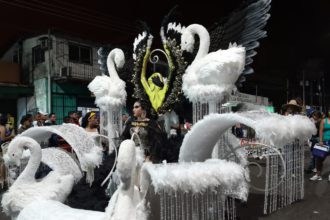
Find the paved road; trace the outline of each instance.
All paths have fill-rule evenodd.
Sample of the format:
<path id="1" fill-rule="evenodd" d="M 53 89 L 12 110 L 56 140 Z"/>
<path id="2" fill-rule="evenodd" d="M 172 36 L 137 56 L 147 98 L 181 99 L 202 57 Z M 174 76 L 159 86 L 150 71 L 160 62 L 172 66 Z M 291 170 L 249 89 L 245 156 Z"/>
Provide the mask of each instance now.
<path id="1" fill-rule="evenodd" d="M 263 215 L 263 205 L 264 195 L 260 195 L 259 193 L 253 193 L 253 192 L 249 194 L 248 202 L 245 204 L 239 204 L 238 207 L 239 219 L 242 220 L 308 220 L 330 220 L 330 182 L 328 181 L 328 177 L 330 173 L 330 156 L 325 161 L 324 166 L 324 170 L 322 174 L 324 180 L 315 182 L 308 179 L 314 174 L 305 174 L 305 195 L 304 199 L 293 204 L 287 207 L 281 209 L 269 215 Z M 308 162 L 309 153 L 307 150 L 306 153 L 305 166 Z"/>

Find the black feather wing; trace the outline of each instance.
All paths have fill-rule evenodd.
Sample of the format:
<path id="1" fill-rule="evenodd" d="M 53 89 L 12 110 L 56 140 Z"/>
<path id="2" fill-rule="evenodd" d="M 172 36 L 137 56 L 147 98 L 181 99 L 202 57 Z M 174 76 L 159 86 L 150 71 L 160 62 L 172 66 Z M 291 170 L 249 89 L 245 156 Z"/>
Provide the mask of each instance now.
<path id="1" fill-rule="evenodd" d="M 133 46 L 133 54 L 134 66 L 133 70 L 132 79 L 131 81 L 133 84 L 134 89 L 133 96 L 138 99 L 143 99 L 148 100 L 147 95 L 142 85 L 141 80 L 141 72 L 143 67 L 143 63 L 144 57 L 146 54 L 149 36 L 150 38 L 151 36 L 150 30 L 146 23 L 142 22 L 139 22 L 140 26 L 143 31 L 135 38 Z"/>
<path id="2" fill-rule="evenodd" d="M 236 43 L 245 47 L 246 51 L 246 55 L 245 68 L 243 72 L 237 82 L 239 84 L 245 81 L 244 75 L 254 73 L 253 69 L 249 65 L 253 62 L 253 58 L 257 53 L 255 50 L 259 45 L 258 39 L 259 40 L 267 36 L 267 32 L 263 29 L 267 23 L 270 16 L 269 12 L 271 0 L 258 0 L 251 3 L 251 1 L 243 3 L 238 9 L 233 12 L 227 17 L 216 23 L 209 29 L 211 43 L 210 46 L 210 52 L 219 50 L 220 49 L 227 49 L 230 43 Z"/>

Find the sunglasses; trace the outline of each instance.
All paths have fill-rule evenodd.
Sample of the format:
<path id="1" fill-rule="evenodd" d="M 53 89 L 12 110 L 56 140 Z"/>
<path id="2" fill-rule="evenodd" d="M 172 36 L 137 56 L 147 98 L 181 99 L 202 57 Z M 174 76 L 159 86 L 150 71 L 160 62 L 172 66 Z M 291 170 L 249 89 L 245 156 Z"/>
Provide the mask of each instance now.
<path id="1" fill-rule="evenodd" d="M 134 106 L 134 108 L 139 108 L 141 106 L 137 105 L 139 106 Z"/>

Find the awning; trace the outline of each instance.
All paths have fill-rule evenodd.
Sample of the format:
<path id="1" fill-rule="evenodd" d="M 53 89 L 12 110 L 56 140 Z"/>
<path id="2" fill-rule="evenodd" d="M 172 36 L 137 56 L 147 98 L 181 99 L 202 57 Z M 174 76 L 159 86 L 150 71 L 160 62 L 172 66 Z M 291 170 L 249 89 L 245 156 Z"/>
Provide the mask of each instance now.
<path id="1" fill-rule="evenodd" d="M 34 87 L 30 86 L 14 85 L 0 85 L 0 98 L 15 98 L 27 96 L 32 96 L 34 93 Z"/>

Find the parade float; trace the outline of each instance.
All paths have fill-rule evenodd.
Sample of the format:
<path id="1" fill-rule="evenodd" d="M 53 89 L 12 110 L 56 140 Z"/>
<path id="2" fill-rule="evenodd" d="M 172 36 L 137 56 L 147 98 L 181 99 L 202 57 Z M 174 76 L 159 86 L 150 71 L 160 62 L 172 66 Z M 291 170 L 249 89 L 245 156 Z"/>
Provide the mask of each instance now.
<path id="1" fill-rule="evenodd" d="M 102 212 L 74 209 L 62 203 L 64 196 L 58 198 L 46 196 L 31 200 L 23 205 L 13 215 L 10 211 L 14 205 L 6 200 L 2 202 L 3 207 L 7 207 L 7 213 L 22 220 L 33 219 L 166 219 L 237 219 L 236 201 L 248 201 L 249 190 L 253 187 L 250 177 L 248 154 L 250 148 L 242 144 L 229 130 L 238 123 L 249 127 L 255 131 L 255 149 L 259 157 L 266 158 L 265 187 L 257 189 L 264 192 L 264 214 L 271 213 L 296 201 L 303 198 L 303 144 L 316 131 L 312 122 L 304 116 L 284 116 L 262 110 L 231 112 L 226 104 L 237 91 L 238 87 L 253 70 L 249 66 L 259 44 L 258 40 L 266 36 L 266 32 L 262 30 L 269 18 L 270 0 L 261 0 L 243 6 L 209 29 L 199 24 L 191 24 L 186 27 L 172 20 L 171 12 L 164 18 L 160 30 L 163 49 L 152 49 L 153 37 L 150 31 L 146 26 L 134 41 L 133 50 L 133 64 L 130 68 L 132 76 L 130 81 L 124 81 L 121 76 L 120 69 L 125 63 L 124 52 L 120 49 L 116 48 L 106 55 L 100 50 L 101 59 L 99 63 L 106 62 L 108 75 L 104 73 L 96 77 L 88 86 L 95 96 L 95 102 L 101 111 L 101 134 L 107 138 L 110 152 L 118 147 L 117 140 L 122 130 L 122 108 L 126 105 L 127 93 L 127 86 L 134 86 L 133 98 L 146 100 L 150 103 L 152 116 L 164 118 L 164 130 L 169 131 L 172 124 L 176 123 L 175 117 L 177 108 L 187 99 L 192 105 L 193 128 L 184 137 L 176 163 L 169 163 L 165 160 L 160 163 L 152 163 L 145 160 L 141 146 L 136 146 L 137 134 L 133 134 L 132 138 L 121 142 L 116 167 L 117 189 L 112 196 L 106 209 Z M 68 125 L 32 128 L 16 138 L 8 147 L 8 160 L 17 160 L 17 143 L 20 139 L 29 137 L 39 142 L 53 133 L 60 135 L 69 142 L 77 156 L 81 170 L 87 173 L 87 181 L 93 181 L 92 169 L 99 165 L 99 148 L 93 145 L 93 141 L 82 129 Z M 165 71 L 157 71 L 157 65 L 166 66 Z M 72 176 L 67 188 L 68 191 L 74 182 Z M 34 177 L 30 175 L 29 180 L 34 181 Z"/>

